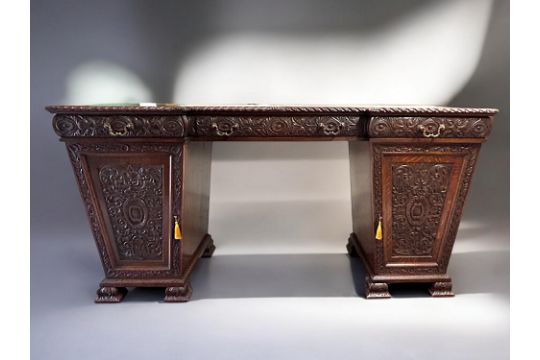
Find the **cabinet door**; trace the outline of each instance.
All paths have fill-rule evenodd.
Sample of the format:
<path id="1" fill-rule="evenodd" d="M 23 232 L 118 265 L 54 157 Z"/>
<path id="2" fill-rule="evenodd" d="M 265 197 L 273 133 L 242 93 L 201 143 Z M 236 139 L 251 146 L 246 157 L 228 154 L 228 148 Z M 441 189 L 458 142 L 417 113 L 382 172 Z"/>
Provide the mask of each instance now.
<path id="1" fill-rule="evenodd" d="M 445 272 L 459 223 L 464 203 L 478 150 L 477 144 L 437 145 L 433 144 L 397 145 L 379 145 L 374 146 L 381 181 L 379 187 L 380 201 L 376 201 L 376 216 L 382 215 L 383 235 L 379 265 L 391 272 L 401 272 L 416 269 L 432 272 Z"/>
<path id="2" fill-rule="evenodd" d="M 68 148 L 100 253 L 107 278 L 159 278 L 180 275 L 180 242 L 173 240 L 173 216 L 180 216 L 182 144 L 176 143 L 101 143 L 89 142 L 68 144 Z"/>

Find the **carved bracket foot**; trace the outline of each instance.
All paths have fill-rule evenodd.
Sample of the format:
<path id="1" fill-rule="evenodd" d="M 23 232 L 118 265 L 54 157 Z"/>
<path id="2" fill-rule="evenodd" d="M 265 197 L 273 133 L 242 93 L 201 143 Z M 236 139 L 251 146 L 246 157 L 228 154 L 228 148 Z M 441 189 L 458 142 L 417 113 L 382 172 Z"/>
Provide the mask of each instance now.
<path id="1" fill-rule="evenodd" d="M 97 291 L 97 296 L 95 300 L 96 303 L 118 303 L 122 301 L 128 291 L 125 287 L 100 287 Z"/>
<path id="2" fill-rule="evenodd" d="M 433 284 L 429 290 L 430 295 L 433 297 L 450 297 L 454 296 L 454 294 L 452 290 L 452 282 L 450 281 L 444 281 L 442 282 L 437 282 L 433 283 Z"/>
<path id="3" fill-rule="evenodd" d="M 367 299 L 380 298 L 391 298 L 391 296 L 388 289 L 388 284 L 383 282 L 372 282 L 368 277 L 366 280 L 366 287 L 365 294 Z"/>
<path id="4" fill-rule="evenodd" d="M 347 251 L 350 257 L 358 257 L 358 254 L 355 247 L 353 242 L 354 240 L 352 235 L 351 235 L 348 240 L 348 242 L 346 246 Z"/>
<path id="5" fill-rule="evenodd" d="M 189 301 L 192 295 L 192 288 L 189 282 L 183 286 L 179 287 L 168 287 L 165 289 L 165 293 L 164 302 L 185 302 Z"/>
<path id="6" fill-rule="evenodd" d="M 210 238 L 210 241 L 209 241 L 207 246 L 202 255 L 203 258 L 207 258 L 212 257 L 213 254 L 216 248 L 214 244 L 214 242 L 212 238 Z"/>

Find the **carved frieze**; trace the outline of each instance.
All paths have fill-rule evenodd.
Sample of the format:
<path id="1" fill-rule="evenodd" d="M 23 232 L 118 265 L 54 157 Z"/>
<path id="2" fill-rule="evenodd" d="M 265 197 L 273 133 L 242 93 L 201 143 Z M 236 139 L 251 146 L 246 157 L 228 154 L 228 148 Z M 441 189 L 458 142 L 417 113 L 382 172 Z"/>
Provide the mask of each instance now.
<path id="1" fill-rule="evenodd" d="M 259 116 L 255 115 L 251 116 L 242 115 L 240 116 L 199 116 L 193 117 L 193 131 L 195 136 L 222 137 L 234 136 L 247 137 L 276 137 L 299 136 L 362 136 L 360 120 L 358 116 Z"/>
<path id="2" fill-rule="evenodd" d="M 486 138 L 490 133 L 492 126 L 492 118 L 488 117 L 430 117 L 408 116 L 399 117 L 395 116 L 391 116 L 385 117 L 377 116 L 370 119 L 368 132 L 370 137 L 386 138 L 413 137 L 417 137 L 434 138 L 438 137 L 445 138 Z"/>
<path id="3" fill-rule="evenodd" d="M 215 136 L 226 137 L 231 136 L 250 137 L 325 136 L 353 136 L 381 138 L 403 137 L 484 138 L 490 134 L 492 123 L 492 117 L 376 116 L 371 118 L 368 127 L 368 134 L 364 134 L 364 121 L 360 121 L 360 116 L 346 115 L 281 116 L 243 115 L 219 116 L 202 115 L 188 117 L 192 120 L 190 136 Z M 53 120 L 54 131 L 61 137 L 182 137 L 187 134 L 188 115 L 127 115 L 113 114 L 109 115 L 91 114 L 57 114 Z"/>
<path id="4" fill-rule="evenodd" d="M 184 116 L 174 115 L 169 116 L 165 115 L 111 115 L 105 116 L 99 115 L 59 114 L 53 118 L 53 127 L 56 133 L 62 137 L 180 137 L 184 135 L 185 121 Z"/>

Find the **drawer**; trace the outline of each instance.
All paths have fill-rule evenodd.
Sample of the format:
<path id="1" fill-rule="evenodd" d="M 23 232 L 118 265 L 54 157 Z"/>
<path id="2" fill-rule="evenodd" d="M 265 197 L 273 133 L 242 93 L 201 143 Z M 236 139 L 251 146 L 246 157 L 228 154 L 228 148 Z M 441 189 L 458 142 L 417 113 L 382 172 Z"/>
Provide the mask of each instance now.
<path id="1" fill-rule="evenodd" d="M 243 115 L 239 116 L 196 116 L 191 118 L 193 136 L 198 137 L 225 138 L 250 137 L 274 137 L 278 138 L 285 137 L 351 137 L 362 136 L 359 116 L 264 116 L 256 115 L 250 116 Z"/>
<path id="2" fill-rule="evenodd" d="M 118 114 L 101 115 L 91 114 L 56 114 L 53 120 L 53 127 L 56 133 L 61 137 L 67 138 L 72 137 L 115 137 L 119 138 L 136 137 L 182 137 L 184 134 L 184 117 L 180 115 L 156 115 L 148 114 L 140 115 Z"/>
<path id="3" fill-rule="evenodd" d="M 438 138 L 485 138 L 490 134 L 493 120 L 491 117 L 417 117 L 398 116 L 388 117 L 371 117 L 369 125 L 369 136 L 375 138 L 399 138 L 403 137 Z"/>

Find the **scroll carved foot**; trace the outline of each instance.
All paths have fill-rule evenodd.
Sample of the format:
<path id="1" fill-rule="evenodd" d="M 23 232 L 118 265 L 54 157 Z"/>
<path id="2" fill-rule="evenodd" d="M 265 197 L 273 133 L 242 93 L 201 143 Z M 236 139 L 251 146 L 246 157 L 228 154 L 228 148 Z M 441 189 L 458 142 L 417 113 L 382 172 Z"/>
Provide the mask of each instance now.
<path id="1" fill-rule="evenodd" d="M 97 296 L 95 300 L 96 303 L 118 303 L 122 301 L 128 291 L 125 287 L 100 287 L 97 291 Z"/>
<path id="2" fill-rule="evenodd" d="M 348 242 L 346 246 L 347 251 L 350 257 L 358 257 L 358 254 L 354 245 L 353 240 L 353 236 L 351 235 L 348 240 Z"/>
<path id="3" fill-rule="evenodd" d="M 207 246 L 202 255 L 203 258 L 207 258 L 212 257 L 213 254 L 216 248 L 214 244 L 214 242 L 212 238 L 210 238 L 210 240 Z"/>
<path id="4" fill-rule="evenodd" d="M 450 281 L 444 281 L 442 282 L 437 282 L 433 283 L 433 284 L 429 290 L 430 295 L 433 297 L 450 297 L 454 296 L 454 294 L 452 290 L 452 282 Z"/>
<path id="5" fill-rule="evenodd" d="M 391 296 L 388 289 L 388 284 L 383 282 L 372 282 L 368 277 L 366 280 L 366 290 L 365 294 L 367 299 L 380 298 L 391 298 Z"/>
<path id="6" fill-rule="evenodd" d="M 165 293 L 164 302 L 186 302 L 190 300 L 192 293 L 192 288 L 189 282 L 183 286 L 179 287 L 168 287 L 165 289 Z"/>

